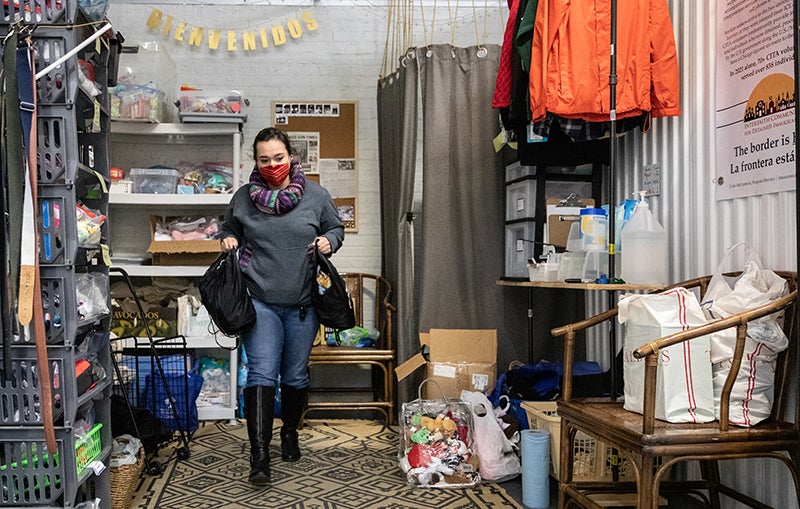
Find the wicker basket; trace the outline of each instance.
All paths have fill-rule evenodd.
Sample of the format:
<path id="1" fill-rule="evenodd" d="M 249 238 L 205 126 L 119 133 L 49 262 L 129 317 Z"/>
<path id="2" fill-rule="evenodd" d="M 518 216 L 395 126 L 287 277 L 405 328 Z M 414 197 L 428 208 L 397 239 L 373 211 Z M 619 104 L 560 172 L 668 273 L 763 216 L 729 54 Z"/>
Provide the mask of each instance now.
<path id="1" fill-rule="evenodd" d="M 574 452 L 573 479 L 583 481 L 598 481 L 609 480 L 613 477 L 611 467 L 613 460 L 611 447 L 581 432 L 577 432 L 573 444 Z M 560 463 L 560 429 L 561 419 L 556 413 L 557 403 L 553 401 L 524 401 L 521 405 L 525 410 L 528 417 L 529 428 L 549 431 L 551 438 L 551 476 L 558 478 Z M 635 475 L 623 453 L 618 454 L 619 478 L 625 480 L 633 479 Z"/>
<path id="2" fill-rule="evenodd" d="M 111 509 L 130 509 L 133 495 L 137 485 L 137 481 L 145 465 L 145 451 L 143 445 L 137 453 L 137 459 L 136 463 L 119 466 L 110 468 Z M 118 441 L 125 442 L 125 439 L 117 438 Z"/>

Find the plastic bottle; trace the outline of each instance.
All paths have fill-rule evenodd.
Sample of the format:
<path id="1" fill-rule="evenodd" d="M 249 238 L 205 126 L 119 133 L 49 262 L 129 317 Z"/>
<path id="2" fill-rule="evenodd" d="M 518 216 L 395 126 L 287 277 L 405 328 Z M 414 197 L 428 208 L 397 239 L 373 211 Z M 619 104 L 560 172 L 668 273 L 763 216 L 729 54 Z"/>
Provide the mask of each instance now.
<path id="1" fill-rule="evenodd" d="M 621 231 L 630 219 L 639 201 L 631 199 L 625 199 L 616 207 L 615 214 L 615 251 L 621 254 L 622 246 Z"/>
<path id="2" fill-rule="evenodd" d="M 626 283 L 635 284 L 649 284 L 666 285 L 668 278 L 667 243 L 666 231 L 651 212 L 648 204 L 644 199 L 644 192 L 641 192 L 641 198 L 637 204 L 632 216 L 620 233 L 624 248 L 621 252 L 621 277 Z"/>

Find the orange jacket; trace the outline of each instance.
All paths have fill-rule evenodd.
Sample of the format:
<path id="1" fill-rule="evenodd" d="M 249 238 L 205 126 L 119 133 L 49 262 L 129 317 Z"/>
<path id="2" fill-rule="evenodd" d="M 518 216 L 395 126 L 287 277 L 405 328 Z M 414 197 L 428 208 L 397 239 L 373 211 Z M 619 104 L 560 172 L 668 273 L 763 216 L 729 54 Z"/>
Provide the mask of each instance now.
<path id="1" fill-rule="evenodd" d="M 542 120 L 547 112 L 568 118 L 580 118 L 593 122 L 609 121 L 610 93 L 609 89 L 611 0 L 540 0 L 534 27 L 529 80 L 530 102 L 533 121 Z M 617 0 L 617 23 L 616 66 L 618 79 L 616 91 L 616 115 L 618 119 L 649 112 L 655 117 L 679 115 L 679 76 L 675 41 L 666 0 Z"/>

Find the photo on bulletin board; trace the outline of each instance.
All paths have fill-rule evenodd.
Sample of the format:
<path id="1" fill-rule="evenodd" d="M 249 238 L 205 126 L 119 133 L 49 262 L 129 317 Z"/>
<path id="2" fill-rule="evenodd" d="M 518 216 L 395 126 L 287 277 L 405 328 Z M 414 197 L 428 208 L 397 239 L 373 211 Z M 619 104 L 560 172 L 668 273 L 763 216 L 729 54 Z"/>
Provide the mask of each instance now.
<path id="1" fill-rule="evenodd" d="M 289 135 L 295 157 L 303 164 L 304 173 L 317 175 L 318 182 L 327 189 L 340 209 L 340 214 L 346 214 L 342 218 L 347 232 L 357 232 L 358 194 L 357 133 L 358 105 L 356 101 L 331 101 L 281 100 L 272 102 L 273 125 L 282 129 Z"/>
<path id="2" fill-rule="evenodd" d="M 355 198 L 334 198 L 334 203 L 339 214 L 340 219 L 344 225 L 346 231 L 357 231 L 357 223 L 355 209 Z"/>

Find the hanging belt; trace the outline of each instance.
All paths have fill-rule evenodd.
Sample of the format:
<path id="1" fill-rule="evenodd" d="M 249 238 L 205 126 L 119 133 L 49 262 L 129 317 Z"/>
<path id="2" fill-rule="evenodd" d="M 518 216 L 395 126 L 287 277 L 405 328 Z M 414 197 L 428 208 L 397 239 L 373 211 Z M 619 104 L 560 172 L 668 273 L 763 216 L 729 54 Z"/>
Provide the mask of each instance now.
<path id="1" fill-rule="evenodd" d="M 12 30 L 6 39 L 3 60 L 6 90 L 5 104 L 6 110 L 6 135 L 4 147 L 4 155 L 7 165 L 7 187 L 9 233 L 9 291 L 15 300 L 17 296 L 19 262 L 21 240 L 23 196 L 25 191 L 24 186 L 24 162 L 21 119 L 16 113 L 19 107 L 17 76 L 16 75 L 17 46 L 18 40 L 16 31 Z"/>
<path id="2" fill-rule="evenodd" d="M 33 67 L 35 60 L 31 36 L 25 37 L 25 44 L 20 46 L 17 51 L 17 79 L 19 91 L 19 107 L 23 133 L 22 137 L 27 166 L 26 180 L 27 188 L 24 196 L 22 241 L 20 260 L 20 278 L 18 308 L 18 315 L 20 322 L 28 331 L 28 325 L 33 321 L 33 336 L 35 340 L 40 383 L 42 419 L 47 447 L 51 454 L 57 453 L 52 410 L 52 396 L 50 374 L 50 364 L 48 359 L 41 289 L 39 258 L 37 251 L 38 237 L 36 206 L 38 194 L 37 183 L 37 152 L 35 84 Z"/>
<path id="3" fill-rule="evenodd" d="M 35 154 L 36 140 L 31 138 L 31 132 L 34 128 L 35 104 L 35 98 L 34 94 L 35 84 L 31 68 L 30 52 L 28 44 L 21 44 L 17 49 L 17 78 L 20 116 L 22 128 L 23 156 L 27 172 L 25 183 L 26 189 L 23 198 L 22 234 L 20 249 L 20 271 L 18 305 L 18 319 L 24 327 L 30 323 L 33 315 L 36 256 L 36 226 L 35 217 L 36 175 Z M 31 158 L 31 146 L 35 150 Z"/>
<path id="4" fill-rule="evenodd" d="M 4 39 L 3 64 L 4 85 L 3 106 L 3 125 L 2 152 L 5 174 L 5 197 L 8 201 L 2 211 L 7 220 L 3 227 L 8 233 L 4 245 L 6 249 L 6 263 L 3 267 L 3 272 L 7 274 L 3 295 L 5 302 L 3 306 L 3 369 L 7 380 L 12 376 L 11 364 L 13 336 L 17 328 L 14 310 L 17 297 L 19 272 L 21 235 L 25 169 L 23 155 L 21 118 L 17 113 L 19 100 L 16 72 L 17 45 L 18 41 L 17 31 L 13 27 Z"/>

